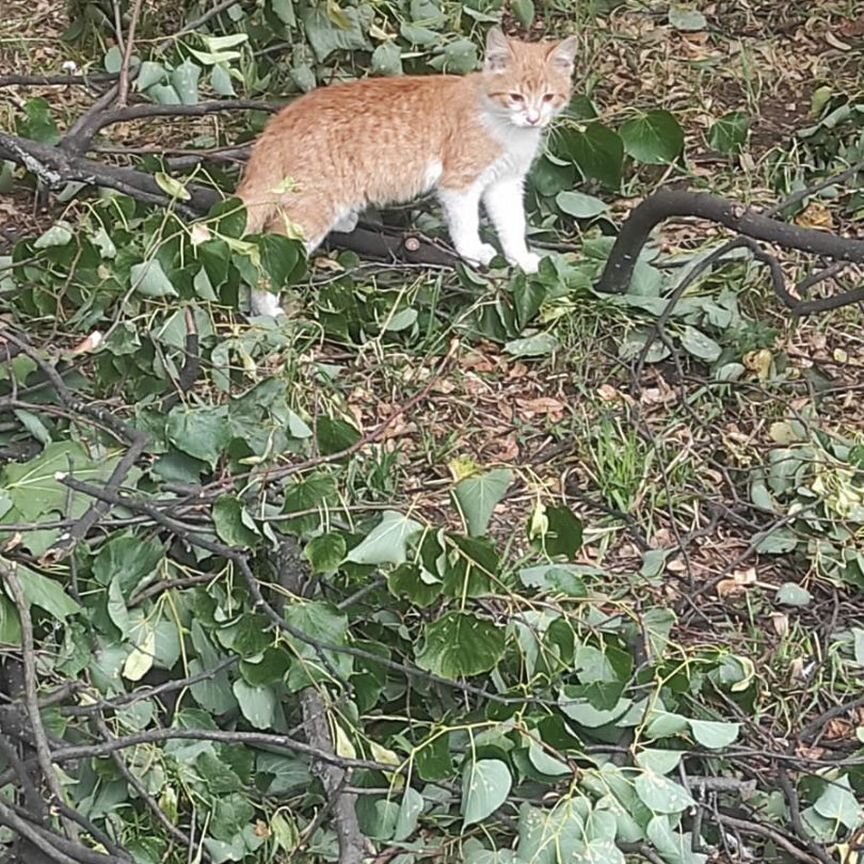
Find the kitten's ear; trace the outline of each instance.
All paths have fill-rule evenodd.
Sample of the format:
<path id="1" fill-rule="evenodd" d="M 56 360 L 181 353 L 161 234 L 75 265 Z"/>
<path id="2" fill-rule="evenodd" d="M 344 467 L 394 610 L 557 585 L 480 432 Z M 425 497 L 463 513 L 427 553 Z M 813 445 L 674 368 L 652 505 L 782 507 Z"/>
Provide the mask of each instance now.
<path id="1" fill-rule="evenodd" d="M 548 56 L 548 60 L 563 71 L 572 72 L 574 67 L 575 55 L 578 49 L 578 38 L 575 36 L 571 36 L 551 47 Z"/>
<path id="2" fill-rule="evenodd" d="M 494 27 L 489 30 L 486 38 L 485 61 L 485 71 L 500 72 L 507 66 L 511 56 L 511 50 L 507 38 L 499 27 Z"/>

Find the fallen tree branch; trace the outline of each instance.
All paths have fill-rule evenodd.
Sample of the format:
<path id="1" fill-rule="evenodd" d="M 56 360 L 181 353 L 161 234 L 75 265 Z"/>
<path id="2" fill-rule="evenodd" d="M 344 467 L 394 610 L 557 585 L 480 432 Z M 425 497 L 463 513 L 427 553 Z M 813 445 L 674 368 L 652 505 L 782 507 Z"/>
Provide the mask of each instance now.
<path id="1" fill-rule="evenodd" d="M 15 162 L 50 183 L 54 189 L 68 182 L 81 182 L 91 186 L 110 188 L 144 203 L 158 206 L 171 207 L 182 217 L 191 220 L 203 215 L 224 197 L 217 190 L 191 182 L 184 186 L 191 199 L 181 203 L 167 195 L 157 183 L 151 174 L 131 168 L 112 166 L 47 145 L 0 132 L 0 157 Z M 401 262 L 418 265 L 451 267 L 462 261 L 458 256 L 422 235 L 386 226 L 378 228 L 359 227 L 349 235 L 335 232 L 328 237 L 325 246 L 353 251 L 365 257 L 392 262 Z M 131 106 L 125 111 L 131 111 L 151 106 Z"/>
<path id="2" fill-rule="evenodd" d="M 709 194 L 678 190 L 662 189 L 647 198 L 632 211 L 622 226 L 597 286 L 597 290 L 604 293 L 622 293 L 627 290 L 637 259 L 651 232 L 659 224 L 669 218 L 696 217 L 720 224 L 747 238 L 767 242 L 788 250 L 800 251 L 837 261 L 864 263 L 864 241 L 790 224 L 757 212 L 737 202 Z M 864 300 L 864 289 L 810 301 L 799 301 L 775 279 L 775 291 L 782 302 L 796 315 L 806 315 Z M 766 261 L 768 254 L 763 249 L 759 257 Z"/>
<path id="3" fill-rule="evenodd" d="M 52 74 L 13 74 L 0 76 L 0 88 L 15 86 L 88 86 L 100 83 L 117 81 L 118 73 L 96 72 L 75 75 L 62 73 Z"/>
<path id="4" fill-rule="evenodd" d="M 213 100 L 190 105 L 165 105 L 154 103 L 145 103 L 118 107 L 108 111 L 106 106 L 92 113 L 88 111 L 69 131 L 59 146 L 68 153 L 81 155 L 90 149 L 94 137 L 103 129 L 115 124 L 137 120 L 168 117 L 200 117 L 222 112 L 255 110 L 275 112 L 281 109 L 285 103 L 260 100 Z"/>
<path id="5" fill-rule="evenodd" d="M 110 166 L 66 152 L 58 147 L 53 147 L 0 132 L 0 156 L 21 165 L 31 172 L 51 182 L 52 189 L 68 182 L 76 182 L 113 189 L 145 203 L 161 206 L 171 206 L 180 214 L 191 219 L 206 212 L 223 197 L 217 191 L 192 183 L 186 187 L 191 197 L 187 203 L 178 203 L 162 190 L 150 174 L 132 169 Z"/>

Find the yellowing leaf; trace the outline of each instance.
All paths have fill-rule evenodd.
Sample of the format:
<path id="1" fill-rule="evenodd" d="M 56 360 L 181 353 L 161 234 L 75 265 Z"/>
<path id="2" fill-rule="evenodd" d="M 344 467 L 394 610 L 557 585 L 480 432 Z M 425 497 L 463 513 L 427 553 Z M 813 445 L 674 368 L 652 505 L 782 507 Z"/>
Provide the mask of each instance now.
<path id="1" fill-rule="evenodd" d="M 171 197 L 179 200 L 186 201 L 191 200 L 191 195 L 182 183 L 164 172 L 157 172 L 154 176 L 155 181 L 164 192 Z"/>
<path id="2" fill-rule="evenodd" d="M 130 681 L 139 681 L 149 672 L 153 665 L 155 652 L 156 634 L 155 629 L 147 626 L 143 641 L 128 655 L 123 668 L 123 677 Z"/>
<path id="3" fill-rule="evenodd" d="M 480 467 L 472 460 L 465 457 L 458 457 L 448 462 L 448 467 L 455 482 L 457 482 L 469 477 L 476 473 Z"/>
<path id="4" fill-rule="evenodd" d="M 830 210 L 822 203 L 814 200 L 810 202 L 806 208 L 794 219 L 795 223 L 802 227 L 811 228 L 819 230 L 832 230 L 833 226 L 833 219 Z"/>
<path id="5" fill-rule="evenodd" d="M 769 378 L 773 357 L 772 353 L 766 349 L 761 349 L 756 351 L 750 352 L 744 355 L 743 362 L 746 368 L 751 371 L 756 373 L 760 381 L 764 381 Z"/>
<path id="6" fill-rule="evenodd" d="M 335 740 L 335 751 L 338 756 L 345 758 L 356 758 L 356 749 L 341 725 L 337 722 L 331 720 L 331 727 Z"/>

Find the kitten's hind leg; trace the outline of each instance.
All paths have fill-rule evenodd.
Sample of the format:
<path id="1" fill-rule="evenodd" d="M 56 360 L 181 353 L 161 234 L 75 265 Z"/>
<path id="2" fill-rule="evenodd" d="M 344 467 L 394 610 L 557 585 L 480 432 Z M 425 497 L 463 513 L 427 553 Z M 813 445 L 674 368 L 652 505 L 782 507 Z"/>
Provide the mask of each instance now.
<path id="1" fill-rule="evenodd" d="M 526 221 L 524 212 L 522 178 L 507 178 L 496 182 L 487 187 L 483 194 L 483 199 L 486 210 L 494 225 L 504 253 L 510 263 L 517 265 L 526 273 L 535 273 L 539 265 L 539 256 L 529 250 L 526 244 Z"/>
<path id="2" fill-rule="evenodd" d="M 479 191 L 473 187 L 460 190 L 439 188 L 438 193 L 448 225 L 451 240 L 461 258 L 486 266 L 498 253 L 493 246 L 482 242 L 479 233 Z"/>

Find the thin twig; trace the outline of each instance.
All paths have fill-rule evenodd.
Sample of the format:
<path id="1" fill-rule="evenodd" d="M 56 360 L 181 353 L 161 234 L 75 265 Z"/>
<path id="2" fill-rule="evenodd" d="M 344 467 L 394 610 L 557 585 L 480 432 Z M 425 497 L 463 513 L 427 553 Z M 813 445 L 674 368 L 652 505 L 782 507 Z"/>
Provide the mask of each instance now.
<path id="1" fill-rule="evenodd" d="M 19 615 L 22 640 L 21 650 L 24 676 L 24 699 L 31 726 L 38 763 L 45 782 L 53 798 L 59 801 L 63 799 L 58 779 L 52 765 L 51 751 L 41 717 L 38 701 L 38 683 L 35 662 L 35 647 L 32 621 L 28 604 L 14 566 L 0 559 L 0 576 L 7 584 Z"/>
<path id="2" fill-rule="evenodd" d="M 134 790 L 151 814 L 167 833 L 186 848 L 192 851 L 193 842 L 190 836 L 172 822 L 136 775 L 129 769 L 121 752 L 116 751 L 111 753 L 111 757 L 118 770 L 127 782 Z M 106 741 L 113 741 L 114 737 L 102 716 L 97 714 L 94 719 L 99 732 Z M 211 856 L 204 847 L 200 846 L 196 853 L 204 860 L 211 860 Z"/>
<path id="3" fill-rule="evenodd" d="M 119 77 L 116 103 L 118 107 L 125 107 L 128 98 L 129 86 L 129 72 L 135 36 L 135 32 L 142 6 L 142 0 L 135 0 L 132 9 L 128 31 L 123 48 L 123 55 Z"/>

